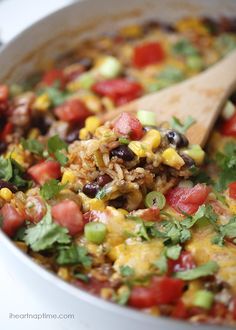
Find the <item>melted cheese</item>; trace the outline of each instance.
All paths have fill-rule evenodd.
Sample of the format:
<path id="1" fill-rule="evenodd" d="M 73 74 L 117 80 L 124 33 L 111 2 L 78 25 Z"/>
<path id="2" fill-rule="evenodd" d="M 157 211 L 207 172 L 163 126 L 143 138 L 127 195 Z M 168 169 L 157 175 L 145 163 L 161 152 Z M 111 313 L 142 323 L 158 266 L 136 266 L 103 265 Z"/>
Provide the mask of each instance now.
<path id="1" fill-rule="evenodd" d="M 110 255 L 111 259 L 115 261 L 114 264 L 114 268 L 118 273 L 121 266 L 125 266 L 127 265 L 134 269 L 136 277 L 141 277 L 150 274 L 154 269 L 153 265 L 155 261 L 159 258 L 163 249 L 163 245 L 161 241 L 157 240 L 151 240 L 153 241 L 142 242 L 136 241 L 132 241 L 126 242 L 115 247 L 111 250 Z"/>
<path id="2" fill-rule="evenodd" d="M 236 246 L 227 242 L 223 247 L 212 243 L 211 241 L 215 234 L 209 227 L 203 228 L 205 229 L 198 230 L 193 233 L 193 237 L 189 243 L 187 244 L 186 249 L 190 251 L 193 254 L 194 258 L 198 265 L 203 264 L 211 260 L 213 260 L 217 262 L 219 266 L 219 270 L 217 274 L 218 279 L 222 281 L 228 282 L 232 287 L 233 290 L 236 294 Z"/>

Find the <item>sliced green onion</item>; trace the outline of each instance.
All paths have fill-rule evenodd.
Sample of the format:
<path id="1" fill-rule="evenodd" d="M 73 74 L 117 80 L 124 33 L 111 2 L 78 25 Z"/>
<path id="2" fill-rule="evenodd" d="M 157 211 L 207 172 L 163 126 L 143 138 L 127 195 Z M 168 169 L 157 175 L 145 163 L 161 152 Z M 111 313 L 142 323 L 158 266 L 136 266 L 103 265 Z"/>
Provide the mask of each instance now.
<path id="1" fill-rule="evenodd" d="M 137 117 L 143 126 L 155 126 L 156 124 L 156 117 L 155 113 L 150 111 L 141 110 L 137 112 Z"/>
<path id="2" fill-rule="evenodd" d="M 214 299 L 214 294 L 212 292 L 205 290 L 200 290 L 196 292 L 194 302 L 193 301 L 194 306 L 200 307 L 206 309 L 210 309 L 213 303 Z"/>
<path id="3" fill-rule="evenodd" d="M 96 244 L 101 244 L 105 240 L 107 229 L 106 231 L 106 227 L 103 223 L 95 222 L 91 222 L 86 224 L 84 229 L 85 237 L 89 242 Z"/>
<path id="4" fill-rule="evenodd" d="M 164 195 L 160 192 L 152 191 L 153 192 L 148 193 L 145 198 L 145 206 L 149 208 L 154 207 L 156 207 L 160 209 L 163 209 L 166 203 L 166 199 Z"/>
<path id="5" fill-rule="evenodd" d="M 93 73 L 86 72 L 88 73 L 84 73 L 80 75 L 78 79 L 79 81 L 80 87 L 84 89 L 90 89 L 95 82 L 95 79 L 93 75 L 91 74 Z"/>
<path id="6" fill-rule="evenodd" d="M 193 55 L 195 56 L 191 56 L 187 57 L 187 62 L 186 60 L 188 68 L 192 69 L 193 70 L 199 70 L 203 69 L 203 61 L 201 57 L 199 56 Z"/>
<path id="7" fill-rule="evenodd" d="M 100 74 L 105 78 L 109 78 L 108 79 L 117 77 L 121 71 L 122 69 L 122 65 L 120 61 L 116 58 L 112 56 L 107 56 L 99 60 L 97 66 L 95 67 L 96 71 Z"/>
<path id="8" fill-rule="evenodd" d="M 119 141 L 121 144 L 126 144 L 127 146 L 130 142 L 130 140 L 126 138 L 122 137 L 121 138 L 120 136 Z"/>
<path id="9" fill-rule="evenodd" d="M 231 101 L 227 101 L 227 102 L 224 108 L 223 107 L 222 116 L 225 120 L 231 119 L 230 118 L 234 115 L 235 111 L 235 106 Z"/>

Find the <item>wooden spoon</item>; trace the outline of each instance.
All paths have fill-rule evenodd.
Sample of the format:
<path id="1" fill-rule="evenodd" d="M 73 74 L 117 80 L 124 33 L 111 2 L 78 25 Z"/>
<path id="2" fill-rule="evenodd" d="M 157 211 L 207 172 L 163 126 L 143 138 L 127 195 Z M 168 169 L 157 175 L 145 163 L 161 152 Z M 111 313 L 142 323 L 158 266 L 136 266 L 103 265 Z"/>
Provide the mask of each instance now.
<path id="1" fill-rule="evenodd" d="M 135 100 L 110 112 L 101 115 L 102 121 L 112 120 L 118 116 L 121 112 L 130 112 L 134 113 L 140 110 L 146 110 L 156 112 L 157 123 L 168 121 L 174 116 L 183 121 L 189 116 L 193 117 L 197 121 L 188 130 L 186 134 L 190 142 L 194 144 L 199 144 L 203 146 L 206 142 L 210 132 L 221 110 L 227 99 L 234 90 L 236 86 L 236 51 L 233 51 L 232 53 L 202 73 L 185 81 L 158 92 L 150 94 Z"/>

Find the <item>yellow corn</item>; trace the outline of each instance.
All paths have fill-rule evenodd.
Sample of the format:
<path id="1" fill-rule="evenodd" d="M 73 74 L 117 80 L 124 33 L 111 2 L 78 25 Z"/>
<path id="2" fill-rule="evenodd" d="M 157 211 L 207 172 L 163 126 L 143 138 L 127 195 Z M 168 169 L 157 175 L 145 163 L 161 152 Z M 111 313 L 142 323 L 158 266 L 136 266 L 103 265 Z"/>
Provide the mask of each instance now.
<path id="1" fill-rule="evenodd" d="M 28 138 L 31 139 L 36 139 L 40 134 L 40 133 L 39 129 L 35 128 L 31 129 L 28 135 Z"/>
<path id="2" fill-rule="evenodd" d="M 106 300 L 110 300 L 113 296 L 114 294 L 114 290 L 111 288 L 102 288 L 100 292 L 101 297 Z"/>
<path id="3" fill-rule="evenodd" d="M 178 21 L 176 25 L 177 29 L 179 32 L 192 31 L 196 32 L 198 34 L 207 36 L 209 33 L 207 29 L 202 23 L 199 19 L 195 18 L 185 18 L 183 19 Z"/>
<path id="4" fill-rule="evenodd" d="M 233 214 L 236 214 L 236 204 L 230 204 L 229 206 L 230 210 Z"/>
<path id="5" fill-rule="evenodd" d="M 13 195 L 13 194 L 10 189 L 6 188 L 2 188 L 1 190 L 0 188 L 0 197 L 4 199 L 6 201 L 10 201 L 12 199 Z"/>
<path id="6" fill-rule="evenodd" d="M 58 274 L 58 276 L 65 280 L 69 280 L 69 270 L 65 267 L 60 267 L 57 274 Z"/>
<path id="7" fill-rule="evenodd" d="M 70 171 L 68 171 L 68 170 L 64 172 L 62 178 L 61 183 L 63 184 L 70 183 L 74 183 L 76 178 L 74 174 Z"/>
<path id="8" fill-rule="evenodd" d="M 103 201 L 96 198 L 91 199 L 88 203 L 89 203 L 89 207 L 91 211 L 92 210 L 103 211 L 105 208 L 105 203 Z"/>
<path id="9" fill-rule="evenodd" d="M 118 210 L 121 214 L 126 215 L 129 213 L 127 210 L 120 208 Z"/>
<path id="10" fill-rule="evenodd" d="M 79 136 L 80 140 L 86 140 L 88 137 L 89 132 L 86 128 L 82 128 L 79 133 Z"/>
<path id="11" fill-rule="evenodd" d="M 47 93 L 45 93 L 37 97 L 33 105 L 33 108 L 39 111 L 46 111 L 49 107 L 51 103 L 50 99 Z"/>
<path id="12" fill-rule="evenodd" d="M 154 130 L 156 129 L 152 129 L 147 132 L 142 140 L 142 142 L 146 144 L 148 148 L 154 149 L 158 147 L 160 145 L 161 141 L 161 136 L 159 132 L 160 131 Z"/>
<path id="13" fill-rule="evenodd" d="M 77 81 L 73 81 L 69 83 L 68 83 L 66 87 L 68 91 L 73 93 L 74 92 L 78 91 L 80 89 L 80 85 L 81 85 L 79 80 L 75 80 Z"/>
<path id="14" fill-rule="evenodd" d="M 87 118 L 85 122 L 85 130 L 86 128 L 88 132 L 93 133 L 94 133 L 96 129 L 100 126 L 101 122 L 100 119 L 95 116 L 91 116 Z"/>
<path id="15" fill-rule="evenodd" d="M 113 110 L 115 107 L 114 102 L 110 99 L 112 98 L 107 97 L 103 97 L 101 101 L 102 101 L 102 105 L 106 108 L 105 109 L 109 111 L 109 110 Z"/>
<path id="16" fill-rule="evenodd" d="M 120 34 L 125 37 L 130 38 L 136 38 L 142 36 L 142 32 L 143 32 L 142 28 L 138 25 L 129 25 L 131 26 L 124 27 L 121 29 Z"/>
<path id="17" fill-rule="evenodd" d="M 178 171 L 185 163 L 183 159 L 182 159 L 176 151 L 175 149 L 171 148 L 167 148 L 162 154 L 162 162 L 167 165 L 171 167 L 173 167 L 177 169 Z"/>
<path id="18" fill-rule="evenodd" d="M 88 109 L 92 112 L 96 114 L 97 113 L 99 113 L 102 109 L 102 105 L 100 99 L 100 98 L 95 95 L 91 94 L 87 94 L 82 97 L 81 98 L 85 104 Z"/>
<path id="19" fill-rule="evenodd" d="M 133 151 L 136 156 L 141 157 L 145 157 L 147 152 L 147 148 L 145 144 L 144 144 L 139 141 L 133 141 L 129 143 L 128 147 Z"/>
<path id="20" fill-rule="evenodd" d="M 15 146 L 13 150 L 11 150 L 6 154 L 5 158 L 10 158 L 16 161 L 19 165 L 24 166 L 25 164 L 24 151 L 22 146 L 20 145 L 16 145 L 18 146 Z"/>

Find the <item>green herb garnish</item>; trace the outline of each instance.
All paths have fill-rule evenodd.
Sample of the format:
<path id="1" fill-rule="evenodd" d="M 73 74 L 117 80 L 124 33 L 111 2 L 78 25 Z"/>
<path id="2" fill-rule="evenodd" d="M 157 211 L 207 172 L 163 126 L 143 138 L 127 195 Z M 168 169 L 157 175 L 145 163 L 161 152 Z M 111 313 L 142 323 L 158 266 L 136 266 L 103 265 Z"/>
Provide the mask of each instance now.
<path id="1" fill-rule="evenodd" d="M 89 268 L 90 267 L 92 263 L 92 259 L 91 258 L 88 254 L 88 252 L 86 248 L 78 245 L 77 244 L 73 244 L 70 246 L 60 247 L 58 256 L 56 260 L 57 264 L 62 265 L 69 265 L 82 264 L 85 268 Z"/>
<path id="2" fill-rule="evenodd" d="M 40 193 L 42 197 L 46 200 L 48 200 L 58 195 L 60 191 L 64 189 L 66 185 L 66 184 L 63 185 L 59 184 L 59 181 L 55 179 L 52 179 L 48 181 L 40 188 Z"/>
<path id="3" fill-rule="evenodd" d="M 187 280 L 193 280 L 202 277 L 212 275 L 217 272 L 218 268 L 219 268 L 217 263 L 214 261 L 209 261 L 209 262 L 205 264 L 195 268 L 189 270 L 178 272 L 175 275 L 175 277 L 180 279 Z"/>
<path id="4" fill-rule="evenodd" d="M 196 122 L 196 120 L 190 116 L 187 117 L 184 123 L 181 122 L 177 117 L 173 116 L 170 123 L 171 127 L 176 130 L 183 134 Z"/>

